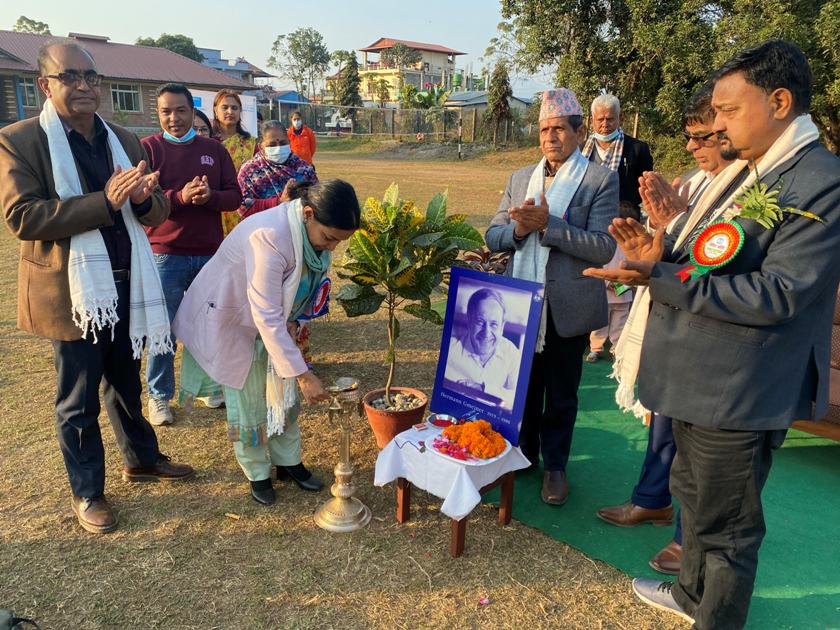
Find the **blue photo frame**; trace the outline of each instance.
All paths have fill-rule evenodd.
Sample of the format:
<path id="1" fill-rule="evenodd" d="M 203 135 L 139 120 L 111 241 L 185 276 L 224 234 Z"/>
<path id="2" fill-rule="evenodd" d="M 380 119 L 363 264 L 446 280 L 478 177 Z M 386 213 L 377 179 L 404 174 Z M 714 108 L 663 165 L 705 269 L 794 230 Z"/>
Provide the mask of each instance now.
<path id="1" fill-rule="evenodd" d="M 452 268 L 441 346 L 431 406 L 433 412 L 462 418 L 485 419 L 513 445 L 518 445 L 528 386 L 544 298 L 544 285 L 519 279 L 462 268 Z"/>

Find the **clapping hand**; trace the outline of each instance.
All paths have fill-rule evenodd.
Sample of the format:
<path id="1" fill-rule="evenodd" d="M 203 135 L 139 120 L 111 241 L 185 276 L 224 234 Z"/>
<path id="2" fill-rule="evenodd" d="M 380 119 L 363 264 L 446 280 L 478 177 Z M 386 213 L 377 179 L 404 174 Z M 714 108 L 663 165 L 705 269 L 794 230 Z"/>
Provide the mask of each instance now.
<path id="1" fill-rule="evenodd" d="M 639 179 L 639 192 L 650 219 L 650 223 L 653 228 L 665 227 L 674 217 L 688 210 L 688 203 L 687 192 L 681 196 L 678 191 L 681 181 L 678 177 L 670 186 L 659 172 L 646 171 Z"/>
<path id="2" fill-rule="evenodd" d="M 143 176 L 135 187 L 131 192 L 129 196 L 131 202 L 136 205 L 141 204 L 147 200 L 159 182 L 159 171 L 157 171 Z"/>
<path id="3" fill-rule="evenodd" d="M 655 263 L 661 260 L 664 249 L 664 227 L 657 230 L 653 237 L 638 221 L 631 218 L 624 219 L 618 218 L 607 228 L 629 261 L 639 262 L 646 261 Z"/>
<path id="4" fill-rule="evenodd" d="M 201 188 L 201 179 L 197 176 L 186 183 L 180 192 L 180 197 L 184 204 L 192 203 L 193 197 L 198 193 Z"/>
<path id="5" fill-rule="evenodd" d="M 549 208 L 545 196 L 541 192 L 539 205 L 534 199 L 526 199 L 523 204 L 509 208 L 508 212 L 512 220 L 516 221 L 515 230 L 516 237 L 523 238 L 532 232 L 544 230 L 548 226 Z"/>
<path id="6" fill-rule="evenodd" d="M 647 284 L 654 265 L 661 259 L 664 251 L 664 227 L 660 227 L 653 238 L 640 223 L 631 218 L 627 219 L 618 218 L 607 228 L 628 260 L 622 262 L 619 269 L 588 268 L 583 271 L 583 275 L 633 286 Z"/>
<path id="7" fill-rule="evenodd" d="M 138 185 L 144 177 L 146 166 L 146 162 L 142 159 L 137 166 L 123 170 L 121 166 L 117 165 L 114 169 L 113 173 L 105 184 L 104 193 L 114 212 L 118 212 L 134 192 Z"/>
<path id="8" fill-rule="evenodd" d="M 211 192 L 206 175 L 203 175 L 197 184 L 196 191 L 192 198 L 191 203 L 194 205 L 204 205 L 209 201 Z"/>

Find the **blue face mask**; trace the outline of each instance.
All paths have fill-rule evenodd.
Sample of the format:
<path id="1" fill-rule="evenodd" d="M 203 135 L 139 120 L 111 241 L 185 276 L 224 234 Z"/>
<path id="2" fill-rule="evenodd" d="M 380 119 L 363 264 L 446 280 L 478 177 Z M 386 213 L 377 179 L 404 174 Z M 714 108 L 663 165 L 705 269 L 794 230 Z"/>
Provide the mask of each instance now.
<path id="1" fill-rule="evenodd" d="M 296 119 L 292 121 L 292 124 L 295 130 L 297 130 L 301 129 L 302 125 L 302 120 L 300 119 Z"/>
<path id="2" fill-rule="evenodd" d="M 285 163 L 291 154 L 291 148 L 289 144 L 277 146 L 267 146 L 262 149 L 267 159 L 273 162 L 281 164 Z"/>
<path id="3" fill-rule="evenodd" d="M 190 130 L 183 136 L 179 138 L 174 136 L 170 134 L 166 131 L 163 131 L 163 137 L 168 141 L 176 143 L 183 143 L 188 142 L 194 138 L 197 134 L 194 128 L 190 128 Z"/>
<path id="4" fill-rule="evenodd" d="M 593 131 L 591 135 L 597 140 L 604 142 L 611 142 L 617 138 L 620 133 L 620 129 L 616 129 L 611 133 L 607 135 L 600 134 Z"/>

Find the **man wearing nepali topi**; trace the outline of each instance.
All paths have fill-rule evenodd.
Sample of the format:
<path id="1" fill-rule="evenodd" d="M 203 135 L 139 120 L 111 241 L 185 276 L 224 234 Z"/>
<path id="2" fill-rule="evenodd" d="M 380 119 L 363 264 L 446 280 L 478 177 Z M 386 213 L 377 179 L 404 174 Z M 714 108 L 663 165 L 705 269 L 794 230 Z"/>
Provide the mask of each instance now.
<path id="1" fill-rule="evenodd" d="M 577 393 L 582 371 L 582 355 L 588 343 L 589 333 L 607 324 L 608 306 L 603 284 L 581 275 L 585 268 L 607 264 L 613 256 L 616 244 L 607 231 L 611 221 L 618 215 L 619 187 L 616 173 L 583 157 L 579 149 L 583 131 L 583 112 L 573 92 L 562 88 L 543 93 L 540 115 L 540 147 L 544 157 L 538 164 L 525 167 L 512 173 L 496 214 L 486 234 L 486 241 L 491 251 L 512 253 L 507 273 L 518 278 L 546 284 L 545 298 L 520 436 L 520 446 L 533 465 L 537 465 L 542 454 L 544 474 L 541 496 L 546 503 L 562 505 L 568 497 L 566 470 L 578 406 Z"/>

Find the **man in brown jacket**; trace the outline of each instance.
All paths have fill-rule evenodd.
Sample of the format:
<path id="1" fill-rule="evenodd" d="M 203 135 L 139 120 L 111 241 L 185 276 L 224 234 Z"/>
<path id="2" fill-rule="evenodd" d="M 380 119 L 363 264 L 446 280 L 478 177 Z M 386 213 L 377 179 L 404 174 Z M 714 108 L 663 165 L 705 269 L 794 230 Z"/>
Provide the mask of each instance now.
<path id="1" fill-rule="evenodd" d="M 104 379 L 103 399 L 125 463 L 123 476 L 127 481 L 180 480 L 193 474 L 191 467 L 172 463 L 160 452 L 154 431 L 142 414 L 139 360 L 135 360 L 129 335 L 129 284 L 132 243 L 121 210 L 128 199 L 133 214 L 145 225 L 159 225 L 169 215 L 169 204 L 157 184 L 157 174 L 148 172 L 145 153 L 135 135 L 115 125 L 110 126 L 134 167 L 124 169 L 116 168 L 108 146 L 108 130 L 96 113 L 99 103 L 101 78 L 89 53 L 75 43 L 45 45 L 39 53 L 40 85 L 63 125 L 83 194 L 62 199 L 56 191 L 52 160 L 48 139 L 37 118 L 19 122 L 0 130 L 0 203 L 8 227 L 21 242 L 18 293 L 18 328 L 52 339 L 57 375 L 56 413 L 58 436 L 73 495 L 71 505 L 83 529 L 100 534 L 117 528 L 117 518 L 104 495 L 104 451 L 98 422 L 100 382 Z M 110 261 L 117 295 L 117 322 L 83 339 L 81 329 L 73 322 L 68 267 L 71 236 L 99 229 Z"/>

